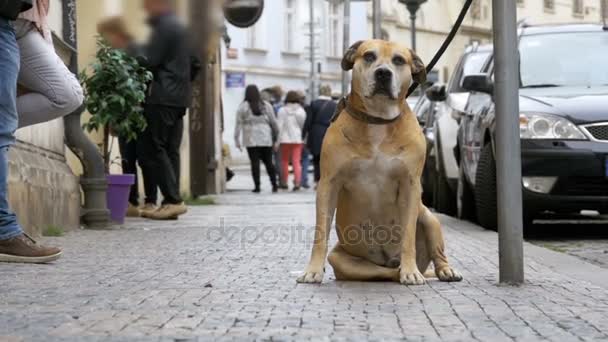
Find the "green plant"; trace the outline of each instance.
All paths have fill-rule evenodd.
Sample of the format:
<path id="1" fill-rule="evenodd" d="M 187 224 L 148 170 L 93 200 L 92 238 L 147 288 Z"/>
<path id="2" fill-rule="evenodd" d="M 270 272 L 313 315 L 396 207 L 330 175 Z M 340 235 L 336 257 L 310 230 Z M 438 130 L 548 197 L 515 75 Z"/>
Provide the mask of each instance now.
<path id="1" fill-rule="evenodd" d="M 63 228 L 58 226 L 50 225 L 42 232 L 42 235 L 46 237 L 60 237 L 64 235 L 64 230 Z"/>
<path id="2" fill-rule="evenodd" d="M 98 49 L 95 60 L 90 67 L 90 74 L 85 71 L 81 72 L 80 79 L 85 91 L 85 105 L 91 116 L 90 120 L 82 126 L 90 132 L 104 128 L 104 158 L 106 162 L 106 167 L 109 168 L 109 153 L 108 149 L 109 131 L 130 141 L 136 138 L 146 128 L 146 121 L 143 115 L 143 109 L 142 105 L 145 100 L 148 83 L 152 80 L 152 73 L 140 65 L 136 58 L 129 55 L 123 50 L 111 48 L 103 39 L 98 37 L 97 42 Z"/>

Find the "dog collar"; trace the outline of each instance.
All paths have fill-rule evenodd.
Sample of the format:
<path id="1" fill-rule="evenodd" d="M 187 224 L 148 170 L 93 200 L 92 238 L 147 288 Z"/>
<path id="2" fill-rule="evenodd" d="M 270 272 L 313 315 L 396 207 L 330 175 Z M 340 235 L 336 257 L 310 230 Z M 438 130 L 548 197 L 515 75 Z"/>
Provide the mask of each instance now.
<path id="1" fill-rule="evenodd" d="M 352 107 L 349 102 L 347 97 L 343 97 L 340 101 L 337 107 L 337 111 L 335 117 L 333 121 L 335 121 L 340 113 L 344 110 L 352 117 L 357 120 L 363 122 L 370 124 L 379 125 L 389 124 L 394 122 L 398 120 L 401 116 L 401 114 L 396 117 L 392 119 L 386 119 L 373 116 L 363 111 L 358 110 Z"/>

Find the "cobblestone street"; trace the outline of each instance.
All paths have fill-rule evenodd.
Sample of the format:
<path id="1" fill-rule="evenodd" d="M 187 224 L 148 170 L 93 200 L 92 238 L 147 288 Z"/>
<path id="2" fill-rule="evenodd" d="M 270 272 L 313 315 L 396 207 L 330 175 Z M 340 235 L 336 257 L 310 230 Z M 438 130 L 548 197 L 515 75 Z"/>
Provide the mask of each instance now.
<path id="1" fill-rule="evenodd" d="M 272 194 L 253 195 L 249 191 L 249 176 L 240 173 L 231 185 L 232 192 L 216 197 L 217 205 L 194 207 L 181 221 L 157 223 L 132 219 L 125 227 L 111 231 L 80 231 L 44 241 L 65 247 L 64 257 L 57 264 L 44 266 L 0 265 L 0 341 L 113 341 L 134 340 L 151 341 L 216 340 L 309 340 L 508 341 L 512 340 L 591 341 L 608 340 L 608 271 L 566 255 L 526 244 L 527 285 L 519 288 L 497 286 L 497 235 L 450 218 L 444 218 L 449 258 L 466 278 L 462 283 L 448 284 L 430 280 L 428 285 L 410 288 L 390 283 L 337 283 L 329 266 L 322 286 L 299 285 L 294 281 L 308 261 L 314 214 L 313 192 Z"/>

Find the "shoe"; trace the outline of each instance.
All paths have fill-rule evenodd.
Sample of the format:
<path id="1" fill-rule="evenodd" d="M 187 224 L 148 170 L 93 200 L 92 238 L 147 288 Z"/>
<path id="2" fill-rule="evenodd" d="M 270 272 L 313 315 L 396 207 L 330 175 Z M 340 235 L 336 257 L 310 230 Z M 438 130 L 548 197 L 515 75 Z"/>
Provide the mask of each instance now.
<path id="1" fill-rule="evenodd" d="M 0 262 L 23 263 L 41 264 L 55 261 L 61 257 L 62 253 L 61 249 L 52 247 L 46 247 L 39 244 L 27 234 L 23 234 L 8 240 L 0 241 Z"/>
<path id="2" fill-rule="evenodd" d="M 129 217 L 139 217 L 141 216 L 141 212 L 139 208 L 131 204 L 129 204 L 126 216 Z"/>
<path id="3" fill-rule="evenodd" d="M 226 181 L 229 182 L 234 178 L 235 174 L 236 173 L 228 168 L 226 168 Z"/>
<path id="4" fill-rule="evenodd" d="M 277 186 L 275 186 L 277 185 L 273 186 L 272 191 L 272 193 L 278 193 L 278 189 L 279 190 Z"/>
<path id="5" fill-rule="evenodd" d="M 284 190 L 288 190 L 289 188 L 287 184 L 281 184 L 280 186 L 279 184 L 279 189 Z"/>
<path id="6" fill-rule="evenodd" d="M 151 213 L 147 213 L 145 217 L 154 220 L 174 220 L 178 219 L 180 215 L 186 214 L 188 210 L 187 206 L 183 203 L 178 204 L 170 204 L 164 205 L 156 211 Z"/>
<path id="7" fill-rule="evenodd" d="M 293 191 L 294 192 L 299 192 L 301 189 L 301 187 L 299 186 L 294 186 Z"/>
<path id="8" fill-rule="evenodd" d="M 159 209 L 155 204 L 149 203 L 147 203 L 139 208 L 141 218 L 142 217 L 148 217 L 146 216 L 158 210 Z"/>
<path id="9" fill-rule="evenodd" d="M 261 189 L 259 188 L 255 188 L 255 189 L 251 191 L 254 193 L 261 193 Z"/>

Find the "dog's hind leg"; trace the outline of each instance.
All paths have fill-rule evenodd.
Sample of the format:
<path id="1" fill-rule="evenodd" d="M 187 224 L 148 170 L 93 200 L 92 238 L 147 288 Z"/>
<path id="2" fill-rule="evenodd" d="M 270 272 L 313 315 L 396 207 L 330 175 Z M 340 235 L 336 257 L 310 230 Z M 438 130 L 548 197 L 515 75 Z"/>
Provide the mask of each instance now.
<path id="1" fill-rule="evenodd" d="M 427 250 L 431 260 L 433 261 L 436 276 L 442 281 L 447 282 L 457 282 L 462 280 L 462 276 L 449 265 L 445 252 L 445 244 L 440 221 L 432 214 L 428 208 L 421 204 L 420 208 L 418 221 L 419 227 L 423 229 L 426 241 Z"/>
<path id="2" fill-rule="evenodd" d="M 337 280 L 346 281 L 391 281 L 400 282 L 400 275 L 399 268 L 389 268 L 377 265 L 369 261 L 362 258 L 353 256 L 347 253 L 339 243 L 332 251 L 328 257 L 328 260 L 333 269 Z"/>

